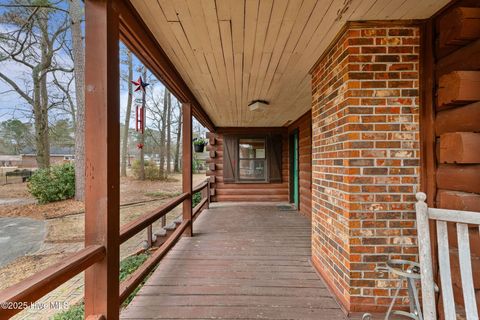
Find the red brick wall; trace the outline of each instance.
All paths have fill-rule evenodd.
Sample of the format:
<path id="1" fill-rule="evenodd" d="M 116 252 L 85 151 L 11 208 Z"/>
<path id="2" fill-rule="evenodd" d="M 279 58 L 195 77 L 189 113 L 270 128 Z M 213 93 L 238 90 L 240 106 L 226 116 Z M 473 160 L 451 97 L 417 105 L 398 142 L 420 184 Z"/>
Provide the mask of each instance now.
<path id="1" fill-rule="evenodd" d="M 316 65 L 312 72 L 312 114 L 313 142 L 312 159 L 313 163 L 312 210 L 312 261 L 344 305 L 349 311 L 383 311 L 393 295 L 397 281 L 387 274 L 383 277 L 373 270 L 391 257 L 415 260 L 417 256 L 414 205 L 414 195 L 419 182 L 418 88 L 419 84 L 419 30 L 415 27 L 356 27 L 351 25 Z"/>

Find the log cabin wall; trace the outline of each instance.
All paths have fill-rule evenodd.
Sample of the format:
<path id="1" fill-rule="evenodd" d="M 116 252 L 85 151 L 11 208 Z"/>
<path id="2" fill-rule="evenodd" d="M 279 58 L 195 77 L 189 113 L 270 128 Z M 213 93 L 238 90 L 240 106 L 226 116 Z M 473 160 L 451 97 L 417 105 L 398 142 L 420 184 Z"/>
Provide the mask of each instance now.
<path id="1" fill-rule="evenodd" d="M 423 130 L 424 165 L 425 170 L 423 187 L 426 191 L 430 206 L 449 209 L 480 211 L 480 35 L 480 3 L 476 1 L 457 1 L 431 19 L 426 28 L 424 83 L 432 91 L 426 91 Z M 461 282 L 459 269 L 455 227 L 451 225 L 449 229 L 450 252 L 452 265 L 452 279 L 455 297 L 458 307 L 462 304 Z M 474 276 L 474 284 L 478 297 L 480 294 L 480 244 L 479 229 L 475 228 L 470 230 Z M 457 312 L 461 312 L 462 308 L 457 308 Z"/>
<path id="2" fill-rule="evenodd" d="M 228 201 L 255 202 L 289 202 L 288 165 L 288 135 L 287 128 L 243 128 L 217 128 L 216 132 L 211 132 L 206 135 L 209 141 L 207 149 L 210 153 L 210 157 L 207 161 L 208 167 L 207 174 L 211 183 L 211 201 L 218 202 Z M 282 134 L 282 183 L 224 183 L 223 178 L 223 139 L 224 135 L 253 135 L 271 134 Z"/>
<path id="3" fill-rule="evenodd" d="M 299 212 L 306 217 L 311 218 L 312 194 L 312 124 L 311 111 L 309 111 L 301 117 L 290 125 L 288 128 L 289 135 L 296 130 L 298 130 L 299 137 L 299 196 L 300 200 L 299 205 Z"/>

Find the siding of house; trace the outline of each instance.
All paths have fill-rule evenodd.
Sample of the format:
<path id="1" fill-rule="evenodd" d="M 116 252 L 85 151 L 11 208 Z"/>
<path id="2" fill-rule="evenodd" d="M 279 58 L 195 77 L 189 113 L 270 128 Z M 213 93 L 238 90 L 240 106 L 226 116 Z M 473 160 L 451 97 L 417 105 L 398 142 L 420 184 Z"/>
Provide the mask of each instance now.
<path id="1" fill-rule="evenodd" d="M 296 130 L 298 130 L 299 138 L 299 193 L 300 199 L 299 210 L 301 214 L 311 219 L 312 193 L 312 132 L 311 128 L 312 126 L 311 111 L 309 111 L 289 126 L 288 129 L 289 134 L 293 133 Z"/>
<path id="2" fill-rule="evenodd" d="M 22 155 L 22 162 L 20 167 L 25 168 L 36 168 L 38 167 L 36 157 L 37 156 L 28 154 L 26 155 Z M 50 158 L 50 164 L 52 165 L 61 164 L 67 162 L 68 162 L 68 160 L 64 160 L 64 155 L 51 155 Z"/>
<path id="3" fill-rule="evenodd" d="M 278 202 L 289 202 L 288 185 L 288 137 L 286 128 L 218 128 L 217 132 L 207 134 L 210 142 L 206 149 L 210 152 L 210 157 L 207 161 L 208 169 L 206 173 L 212 183 L 212 201 L 217 201 Z M 223 183 L 223 134 L 263 134 L 271 133 L 282 134 L 283 138 L 282 151 L 282 183 Z"/>
<path id="4" fill-rule="evenodd" d="M 429 206 L 450 209 L 473 211 L 480 211 L 480 58 L 480 2 L 470 0 L 462 0 L 454 3 L 431 21 L 427 30 L 426 49 L 426 84 L 435 95 L 426 94 L 423 120 L 425 118 L 423 147 L 426 151 L 424 160 L 425 172 L 425 189 Z M 456 228 L 453 224 L 449 224 L 448 229 L 450 244 L 450 258 L 452 270 L 452 280 L 455 302 L 463 306 L 462 284 L 459 270 Z M 474 272 L 474 286 L 478 298 L 480 294 L 480 239 L 478 228 L 471 227 L 470 231 L 470 245 L 472 249 L 472 264 Z M 480 308 L 480 300 L 476 303 Z M 457 311 L 463 309 L 456 307 Z"/>
<path id="5" fill-rule="evenodd" d="M 402 24 L 350 23 L 312 70 L 312 190 L 312 262 L 344 306 L 349 311 L 374 311 L 385 312 L 399 280 L 375 272 L 375 268 L 394 258 L 413 260 L 417 259 L 414 196 L 419 184 L 419 40 L 419 28 Z"/>

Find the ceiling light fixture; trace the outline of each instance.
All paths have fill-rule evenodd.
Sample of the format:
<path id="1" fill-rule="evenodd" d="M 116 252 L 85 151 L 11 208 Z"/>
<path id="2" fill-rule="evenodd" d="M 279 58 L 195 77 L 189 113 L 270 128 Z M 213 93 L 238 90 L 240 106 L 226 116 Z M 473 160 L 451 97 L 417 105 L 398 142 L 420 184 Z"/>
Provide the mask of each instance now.
<path id="1" fill-rule="evenodd" d="M 254 100 L 249 103 L 248 106 L 250 110 L 251 111 L 255 111 L 264 109 L 265 107 L 269 105 L 269 102 L 264 100 Z"/>

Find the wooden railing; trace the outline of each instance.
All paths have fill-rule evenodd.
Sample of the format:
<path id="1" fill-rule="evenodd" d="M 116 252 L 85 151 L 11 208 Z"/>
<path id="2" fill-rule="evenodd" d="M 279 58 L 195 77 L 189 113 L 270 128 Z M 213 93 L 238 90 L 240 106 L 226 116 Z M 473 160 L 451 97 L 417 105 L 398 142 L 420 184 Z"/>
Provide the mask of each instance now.
<path id="1" fill-rule="evenodd" d="M 106 254 L 105 246 L 93 245 L 81 250 L 58 264 L 52 266 L 0 292 L 0 319 L 6 319 L 29 307 L 34 302 L 94 264 L 102 261 Z M 184 220 L 156 251 L 128 278 L 120 284 L 120 303 L 122 303 L 148 275 L 175 244 L 187 228 L 204 207 L 209 208 L 210 199 L 210 184 L 207 180 L 192 189 L 192 194 L 183 193 L 152 211 L 127 224 L 121 228 L 119 235 L 120 244 L 131 238 L 139 232 L 150 226 L 159 219 L 165 216 L 173 209 L 197 192 L 201 192 L 206 188 L 205 196 L 193 209 L 192 220 Z M 102 318 L 101 314 L 97 316 L 98 320 Z"/>
<path id="2" fill-rule="evenodd" d="M 198 214 L 202 209 L 205 205 L 207 205 L 207 209 L 210 205 L 210 183 L 208 179 L 202 183 L 192 189 L 192 194 L 194 194 L 198 192 L 202 192 L 206 187 L 206 192 L 205 197 L 203 197 L 199 204 L 196 205 L 193 209 L 192 215 L 194 220 Z"/>
<path id="3" fill-rule="evenodd" d="M 0 319 L 7 319 L 24 309 L 30 308 L 31 304 L 69 280 L 95 263 L 99 262 L 104 258 L 106 251 L 103 246 L 93 245 L 83 249 L 71 256 L 67 258 L 62 262 L 52 266 L 25 279 L 17 284 L 6 289 L 0 292 Z"/>
<path id="4" fill-rule="evenodd" d="M 135 289 L 153 269 L 165 255 L 175 244 L 192 221 L 184 220 L 182 222 L 160 247 L 134 272 L 130 276 L 130 277 L 120 284 L 120 302 L 122 303 Z M 183 193 L 155 210 L 144 216 L 142 216 L 126 225 L 120 230 L 120 243 L 124 242 L 140 231 L 152 225 L 152 223 L 169 213 L 174 208 L 190 196 L 188 193 Z M 207 188 L 207 196 L 201 200 L 201 202 L 193 208 L 193 217 L 200 212 L 207 202 L 209 204 L 209 181 L 206 180 L 192 189 L 192 195 Z"/>
<path id="5" fill-rule="evenodd" d="M 189 197 L 189 193 L 182 193 L 182 194 L 172 199 L 168 202 L 159 207 L 145 215 L 144 215 L 122 227 L 120 231 L 120 243 L 123 243 L 129 239 L 142 230 L 146 228 L 156 221 L 170 212 L 170 211 Z"/>

